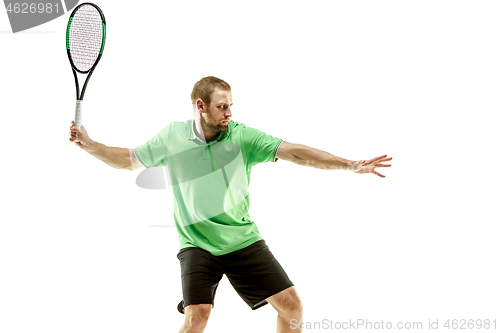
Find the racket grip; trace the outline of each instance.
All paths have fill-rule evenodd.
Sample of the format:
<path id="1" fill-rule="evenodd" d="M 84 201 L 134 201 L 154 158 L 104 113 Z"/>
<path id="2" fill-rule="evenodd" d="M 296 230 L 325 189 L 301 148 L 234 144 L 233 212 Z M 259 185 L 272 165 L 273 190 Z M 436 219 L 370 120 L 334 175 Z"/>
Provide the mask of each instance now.
<path id="1" fill-rule="evenodd" d="M 81 124 L 82 116 L 82 100 L 77 100 L 76 103 L 74 125 L 76 128 L 80 128 Z M 73 142 L 80 142 L 80 140 L 78 138 L 78 133 L 76 136 L 76 140 Z"/>

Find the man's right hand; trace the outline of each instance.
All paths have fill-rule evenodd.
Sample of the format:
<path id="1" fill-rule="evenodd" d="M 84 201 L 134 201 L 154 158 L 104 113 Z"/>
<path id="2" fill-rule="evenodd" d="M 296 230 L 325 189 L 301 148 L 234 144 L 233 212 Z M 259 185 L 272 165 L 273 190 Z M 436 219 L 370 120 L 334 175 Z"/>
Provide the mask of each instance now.
<path id="1" fill-rule="evenodd" d="M 88 135 L 86 130 L 82 124 L 79 129 L 74 126 L 74 121 L 71 122 L 70 131 L 70 137 L 69 141 L 74 143 L 81 148 L 85 150 L 86 149 L 91 145 L 92 141 Z M 78 140 L 81 142 L 74 142 L 77 138 L 77 133 L 78 135 Z"/>

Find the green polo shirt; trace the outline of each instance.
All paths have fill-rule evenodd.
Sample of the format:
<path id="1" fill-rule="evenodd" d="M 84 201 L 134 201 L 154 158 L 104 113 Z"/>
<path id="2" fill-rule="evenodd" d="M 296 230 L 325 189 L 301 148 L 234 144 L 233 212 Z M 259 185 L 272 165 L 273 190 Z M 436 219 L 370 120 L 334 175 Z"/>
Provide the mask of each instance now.
<path id="1" fill-rule="evenodd" d="M 156 134 L 154 138 L 134 149 L 136 156 L 145 167 L 166 167 L 168 171 L 169 181 L 174 193 L 174 217 L 179 236 L 180 248 L 197 247 L 204 249 L 214 255 L 221 255 L 233 252 L 248 246 L 262 238 L 255 223 L 249 218 L 249 188 L 251 169 L 255 164 L 271 161 L 275 162 L 278 149 L 283 140 L 270 136 L 259 130 L 231 121 L 226 131 L 221 133 L 217 139 L 207 143 L 195 135 L 193 119 L 185 122 L 173 122 Z"/>

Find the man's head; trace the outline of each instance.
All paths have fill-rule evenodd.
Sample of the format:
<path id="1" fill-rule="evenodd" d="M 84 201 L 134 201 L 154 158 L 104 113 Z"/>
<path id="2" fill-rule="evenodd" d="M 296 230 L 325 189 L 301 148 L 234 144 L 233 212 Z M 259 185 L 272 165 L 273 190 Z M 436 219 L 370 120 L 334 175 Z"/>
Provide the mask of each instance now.
<path id="1" fill-rule="evenodd" d="M 211 76 L 203 78 L 194 85 L 193 90 L 191 94 L 191 99 L 193 106 L 196 106 L 196 102 L 199 98 L 208 105 L 212 102 L 212 93 L 217 89 L 227 91 L 231 91 L 230 85 L 224 81 L 218 78 Z"/>
<path id="2" fill-rule="evenodd" d="M 230 107 L 233 103 L 232 100 L 231 87 L 225 81 L 211 76 L 212 77 L 206 77 L 197 82 L 194 87 L 191 96 L 191 98 L 196 115 L 197 120 L 199 115 L 200 122 L 205 135 L 216 134 L 227 130 L 230 118 L 232 116 Z"/>

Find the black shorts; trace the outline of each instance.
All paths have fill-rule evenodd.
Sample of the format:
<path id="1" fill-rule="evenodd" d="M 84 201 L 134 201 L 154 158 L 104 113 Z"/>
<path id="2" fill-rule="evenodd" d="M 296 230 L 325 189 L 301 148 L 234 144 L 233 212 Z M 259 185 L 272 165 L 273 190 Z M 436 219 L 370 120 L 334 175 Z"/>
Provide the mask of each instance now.
<path id="1" fill-rule="evenodd" d="M 178 306 L 179 312 L 184 313 L 183 308 L 192 304 L 214 304 L 214 298 L 218 284 L 224 273 L 242 299 L 254 310 L 267 304 L 267 298 L 293 285 L 282 267 L 270 251 L 264 240 L 260 240 L 247 247 L 231 253 L 219 256 L 214 256 L 207 251 L 196 247 L 189 247 L 181 249 L 177 255 L 180 262 L 182 283 L 183 299 Z"/>

